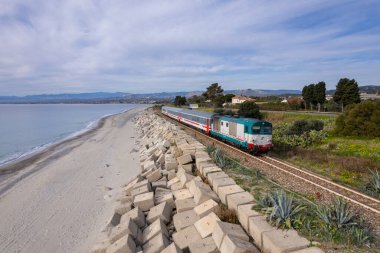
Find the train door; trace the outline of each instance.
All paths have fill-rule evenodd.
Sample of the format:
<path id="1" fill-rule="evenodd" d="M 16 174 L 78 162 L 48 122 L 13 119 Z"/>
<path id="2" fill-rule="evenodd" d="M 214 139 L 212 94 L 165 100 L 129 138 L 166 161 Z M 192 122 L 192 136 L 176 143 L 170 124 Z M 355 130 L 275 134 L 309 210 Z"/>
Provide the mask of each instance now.
<path id="1" fill-rule="evenodd" d="M 220 118 L 214 117 L 213 119 L 212 126 L 214 131 L 216 132 L 220 132 L 220 125 L 221 121 L 220 123 Z"/>

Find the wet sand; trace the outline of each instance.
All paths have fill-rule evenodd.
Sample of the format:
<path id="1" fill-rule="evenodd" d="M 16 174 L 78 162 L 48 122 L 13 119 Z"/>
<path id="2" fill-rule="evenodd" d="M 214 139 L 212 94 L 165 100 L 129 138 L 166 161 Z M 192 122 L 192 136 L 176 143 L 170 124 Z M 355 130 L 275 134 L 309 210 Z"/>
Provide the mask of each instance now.
<path id="1" fill-rule="evenodd" d="M 7 166 L 0 168 L 1 175 L 0 184 L 0 252 L 87 252 L 96 242 L 98 237 L 112 215 L 119 187 L 134 177 L 139 171 L 136 134 L 132 120 L 137 113 L 144 109 L 136 108 L 127 112 L 105 118 L 95 129 L 59 144 L 54 145 L 39 153 Z"/>

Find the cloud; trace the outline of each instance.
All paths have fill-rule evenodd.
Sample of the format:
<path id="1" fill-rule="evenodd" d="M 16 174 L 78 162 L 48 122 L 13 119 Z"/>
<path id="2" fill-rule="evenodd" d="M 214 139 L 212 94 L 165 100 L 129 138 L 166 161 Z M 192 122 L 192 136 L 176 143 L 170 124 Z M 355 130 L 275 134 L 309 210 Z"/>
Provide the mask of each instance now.
<path id="1" fill-rule="evenodd" d="M 102 1 L 90 0 L 46 1 L 38 0 L 30 1 L 4 0 L 0 5 L 0 95 L 68 92 L 105 91 L 147 92 L 204 89 L 210 82 L 220 82 L 224 88 L 299 88 L 308 83 L 325 80 L 331 89 L 340 77 L 346 76 L 357 79 L 360 84 L 379 84 L 378 73 L 380 66 L 380 18 L 377 14 L 380 8 L 380 2 L 373 0 L 361 1 L 329 0 L 239 1 Z"/>

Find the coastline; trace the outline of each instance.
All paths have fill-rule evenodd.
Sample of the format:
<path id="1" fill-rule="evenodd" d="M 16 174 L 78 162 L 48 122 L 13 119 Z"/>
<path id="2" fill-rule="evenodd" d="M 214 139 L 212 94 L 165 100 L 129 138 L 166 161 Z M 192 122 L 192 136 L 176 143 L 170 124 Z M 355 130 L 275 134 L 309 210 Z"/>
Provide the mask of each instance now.
<path id="1" fill-rule="evenodd" d="M 0 212 L 3 216 L 0 220 L 0 252 L 87 252 L 99 236 L 99 227 L 105 227 L 114 209 L 115 201 L 119 196 L 118 188 L 128 180 L 135 176 L 139 171 L 137 146 L 138 142 L 133 120 L 135 116 L 146 108 L 137 107 L 127 111 L 103 117 L 94 128 L 90 130 L 51 146 L 45 150 L 4 167 L 2 175 L 6 175 L 0 182 Z"/>
<path id="2" fill-rule="evenodd" d="M 6 162 L 0 165 L 0 183 L 7 176 L 5 175 L 21 170 L 30 164 L 34 163 L 48 156 L 57 149 L 72 142 L 82 138 L 94 132 L 103 127 L 106 120 L 110 117 L 127 112 L 136 108 L 135 106 L 134 108 L 130 108 L 121 112 L 101 116 L 98 120 L 88 123 L 93 126 L 86 125 L 88 126 L 71 134 L 61 139 L 48 143 L 44 144 L 39 147 L 33 147 L 38 149 L 34 151 L 27 151 L 22 154 L 17 158 Z M 0 193 L 1 196 L 1 190 Z"/>

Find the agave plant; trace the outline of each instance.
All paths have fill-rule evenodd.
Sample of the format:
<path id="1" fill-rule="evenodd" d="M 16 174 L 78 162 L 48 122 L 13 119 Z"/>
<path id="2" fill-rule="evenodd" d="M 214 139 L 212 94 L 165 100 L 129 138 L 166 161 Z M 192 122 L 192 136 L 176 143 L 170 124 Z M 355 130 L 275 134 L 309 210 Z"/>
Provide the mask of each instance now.
<path id="1" fill-rule="evenodd" d="M 214 147 L 216 146 L 211 145 L 207 145 L 206 150 L 206 152 L 210 155 L 214 152 L 216 148 Z"/>
<path id="2" fill-rule="evenodd" d="M 271 207 L 266 208 L 266 212 L 269 216 L 269 219 L 276 224 L 277 227 L 282 226 L 289 228 L 293 227 L 297 219 L 297 215 L 307 207 L 302 205 L 297 205 L 294 200 L 294 196 L 292 194 L 288 194 L 283 190 L 278 190 L 273 192 L 268 195 Z"/>
<path id="3" fill-rule="evenodd" d="M 221 168 L 223 168 L 227 166 L 227 160 L 224 155 L 222 151 L 219 149 L 215 149 L 212 153 L 212 157 L 216 164 Z"/>
<path id="4" fill-rule="evenodd" d="M 354 243 L 356 245 L 362 246 L 364 245 L 368 245 L 370 244 L 372 239 L 370 230 L 368 228 L 364 227 L 364 228 L 355 226 L 350 229 L 350 241 Z"/>
<path id="5" fill-rule="evenodd" d="M 371 175 L 370 180 L 367 187 L 368 189 L 373 195 L 378 196 L 380 197 L 380 175 L 379 171 L 374 171 L 370 170 Z"/>
<path id="6" fill-rule="evenodd" d="M 334 226 L 338 228 L 345 227 L 349 227 L 357 224 L 354 221 L 354 215 L 350 210 L 349 203 L 342 198 L 340 197 L 334 199 L 330 205 L 322 205 L 316 208 L 316 215 L 326 224 Z"/>

